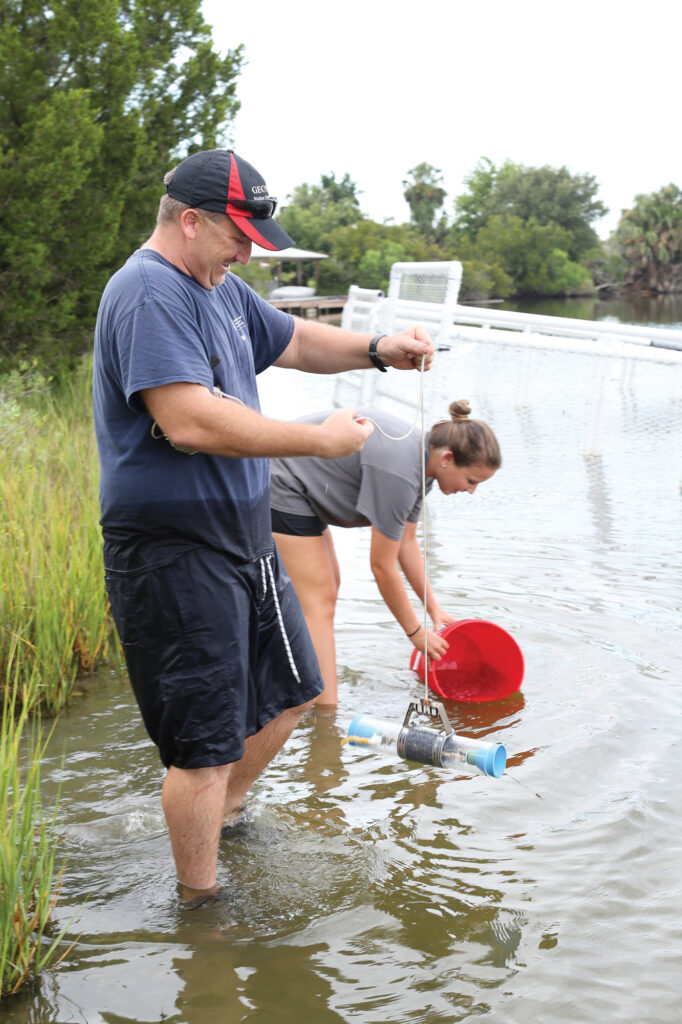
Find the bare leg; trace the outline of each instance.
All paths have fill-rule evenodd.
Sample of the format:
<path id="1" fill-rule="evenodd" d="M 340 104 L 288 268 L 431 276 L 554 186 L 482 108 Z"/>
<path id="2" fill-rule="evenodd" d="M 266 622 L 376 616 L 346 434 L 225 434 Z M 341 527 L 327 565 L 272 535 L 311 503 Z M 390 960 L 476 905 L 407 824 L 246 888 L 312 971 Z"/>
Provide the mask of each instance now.
<path id="1" fill-rule="evenodd" d="M 275 533 L 274 537 L 282 560 L 291 579 L 300 602 L 317 656 L 325 687 L 323 692 L 316 700 L 317 705 L 333 705 L 337 703 L 337 674 L 334 629 L 334 614 L 340 582 L 340 573 L 330 532 L 327 528 L 321 536 L 303 537 Z"/>
<path id="2" fill-rule="evenodd" d="M 226 793 L 229 765 L 195 769 L 181 769 L 171 766 L 166 774 L 162 791 L 162 804 L 168 827 L 178 880 L 187 898 L 215 890 L 217 851 Z"/>
<path id="3" fill-rule="evenodd" d="M 284 712 L 270 722 L 258 733 L 246 740 L 243 758 L 233 764 L 195 769 L 181 769 L 171 766 L 165 777 L 162 793 L 162 804 L 169 831 L 177 875 L 186 899 L 215 891 L 218 844 L 223 816 L 239 806 L 250 786 L 279 750 L 311 703 L 309 702 Z"/>
<path id="4" fill-rule="evenodd" d="M 226 817 L 240 807 L 250 787 L 282 747 L 301 718 L 312 706 L 312 701 L 283 712 L 268 723 L 262 730 L 246 739 L 244 747 L 244 754 L 240 760 L 228 766 L 229 770 L 223 813 Z"/>

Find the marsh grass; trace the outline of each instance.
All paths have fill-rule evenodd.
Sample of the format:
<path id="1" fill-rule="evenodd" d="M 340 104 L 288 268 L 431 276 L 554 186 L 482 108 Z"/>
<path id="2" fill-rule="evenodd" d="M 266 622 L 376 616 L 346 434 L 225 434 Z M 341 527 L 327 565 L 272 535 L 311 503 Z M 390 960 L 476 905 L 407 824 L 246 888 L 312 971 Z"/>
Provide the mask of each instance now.
<path id="1" fill-rule="evenodd" d="M 42 734 L 39 718 L 34 716 L 29 723 L 27 705 L 17 709 L 14 697 L 5 691 L 0 729 L 0 811 L 4 825 L 0 841 L 0 996 L 14 993 L 26 979 L 61 959 L 60 950 L 66 928 L 55 935 L 50 935 L 50 921 L 59 892 L 64 865 L 59 863 L 59 836 L 56 818 L 58 799 L 51 810 L 46 811 L 42 804 L 40 784 L 40 764 L 51 736 Z"/>
<path id="2" fill-rule="evenodd" d="M 28 371 L 0 381 L 0 530 L 3 536 L 0 554 L 0 686 L 16 694 L 17 706 L 41 707 L 53 715 L 68 701 L 80 673 L 93 671 L 105 657 L 119 656 L 111 628 L 103 579 L 98 501 L 98 463 L 91 416 L 89 363 L 85 362 L 76 372 L 58 384 L 44 382 L 39 375 Z"/>
<path id="3" fill-rule="evenodd" d="M 103 579 L 97 491 L 98 465 L 90 408 L 90 367 L 87 361 L 77 371 L 59 383 L 45 381 L 35 369 L 27 367 L 0 380 L 0 678 L 2 720 L 0 724 L 0 812 L 3 828 L 0 844 L 0 996 L 16 991 L 25 980 L 58 959 L 64 932 L 52 936 L 50 920 L 59 893 L 64 862 L 59 863 L 60 838 L 56 820 L 58 800 L 47 814 L 41 802 L 40 765 L 50 738 L 41 732 L 40 713 L 56 714 L 73 693 L 79 675 L 94 670 L 102 660 L 113 657 L 120 664 L 120 652 L 113 637 Z"/>

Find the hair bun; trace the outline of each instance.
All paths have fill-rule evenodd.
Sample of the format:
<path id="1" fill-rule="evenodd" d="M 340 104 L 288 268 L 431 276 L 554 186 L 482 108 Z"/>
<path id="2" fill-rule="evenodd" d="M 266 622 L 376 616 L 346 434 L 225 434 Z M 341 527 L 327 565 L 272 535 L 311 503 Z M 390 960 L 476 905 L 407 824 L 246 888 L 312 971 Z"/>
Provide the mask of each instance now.
<path id="1" fill-rule="evenodd" d="M 450 416 L 452 421 L 455 422 L 466 420 L 469 416 L 471 412 L 471 408 L 467 399 L 461 399 L 463 400 L 454 401 L 450 404 L 449 409 Z"/>

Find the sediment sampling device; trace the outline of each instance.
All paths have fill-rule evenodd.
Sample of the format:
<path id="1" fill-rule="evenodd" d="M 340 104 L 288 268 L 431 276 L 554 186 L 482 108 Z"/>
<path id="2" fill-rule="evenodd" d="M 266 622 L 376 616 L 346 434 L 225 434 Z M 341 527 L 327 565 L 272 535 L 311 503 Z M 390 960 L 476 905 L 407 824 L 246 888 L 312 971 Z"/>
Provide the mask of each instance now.
<path id="1" fill-rule="evenodd" d="M 360 714 L 355 716 L 348 727 L 347 742 L 352 745 L 363 746 L 369 749 L 396 755 L 403 760 L 498 778 L 503 774 L 506 764 L 506 748 L 501 744 L 463 737 L 454 732 L 442 703 L 427 698 L 410 702 L 402 724 L 387 721 Z M 431 721 L 426 725 L 411 724 L 413 714 L 425 716 Z"/>

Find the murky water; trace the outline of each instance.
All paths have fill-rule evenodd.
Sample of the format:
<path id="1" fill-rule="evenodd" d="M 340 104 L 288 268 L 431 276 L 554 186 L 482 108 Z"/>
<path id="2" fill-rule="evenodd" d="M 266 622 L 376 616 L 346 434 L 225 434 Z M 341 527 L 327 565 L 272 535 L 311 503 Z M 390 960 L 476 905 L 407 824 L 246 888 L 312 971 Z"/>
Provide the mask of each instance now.
<path id="1" fill-rule="evenodd" d="M 497 308 L 546 315 L 593 320 L 607 320 L 612 322 L 662 326 L 667 325 L 679 329 L 682 325 L 682 294 L 675 293 L 667 295 L 619 296 L 600 299 L 590 296 L 570 298 L 559 298 L 515 300 L 499 304 Z"/>
<path id="2" fill-rule="evenodd" d="M 408 669 L 411 648 L 379 598 L 369 570 L 367 531 L 334 531 L 343 578 L 338 627 L 341 702 L 336 716 L 309 716 L 252 792 L 253 820 L 221 843 L 219 875 L 227 902 L 186 912 L 175 904 L 173 867 L 159 802 L 162 772 L 123 679 L 105 673 L 87 686 L 84 698 L 60 719 L 45 773 L 50 791 L 61 784 L 68 864 L 56 920 L 79 939 L 67 960 L 1 1009 L 9 1024 L 122 1024 L 165 1021 L 180 1024 L 283 1021 L 444 1024 L 481 1017 L 511 1024 L 678 1023 L 682 998 L 681 749 L 681 369 L 468 344 L 440 355 L 427 387 L 428 422 L 444 415 L 449 399 L 463 397 L 496 428 L 505 467 L 473 497 L 431 494 L 427 542 L 431 581 L 444 606 L 461 616 L 493 620 L 513 634 L 526 656 L 523 692 L 493 704 L 447 704 L 454 726 L 462 734 L 503 741 L 509 753 L 508 771 L 501 779 L 453 777 L 443 770 L 411 765 L 340 744 L 356 711 L 394 720 L 423 689 Z M 271 370 L 262 377 L 264 410 L 283 417 L 356 400 L 352 376 L 339 381 Z M 377 404 L 417 399 L 417 375 L 373 374 Z"/>

